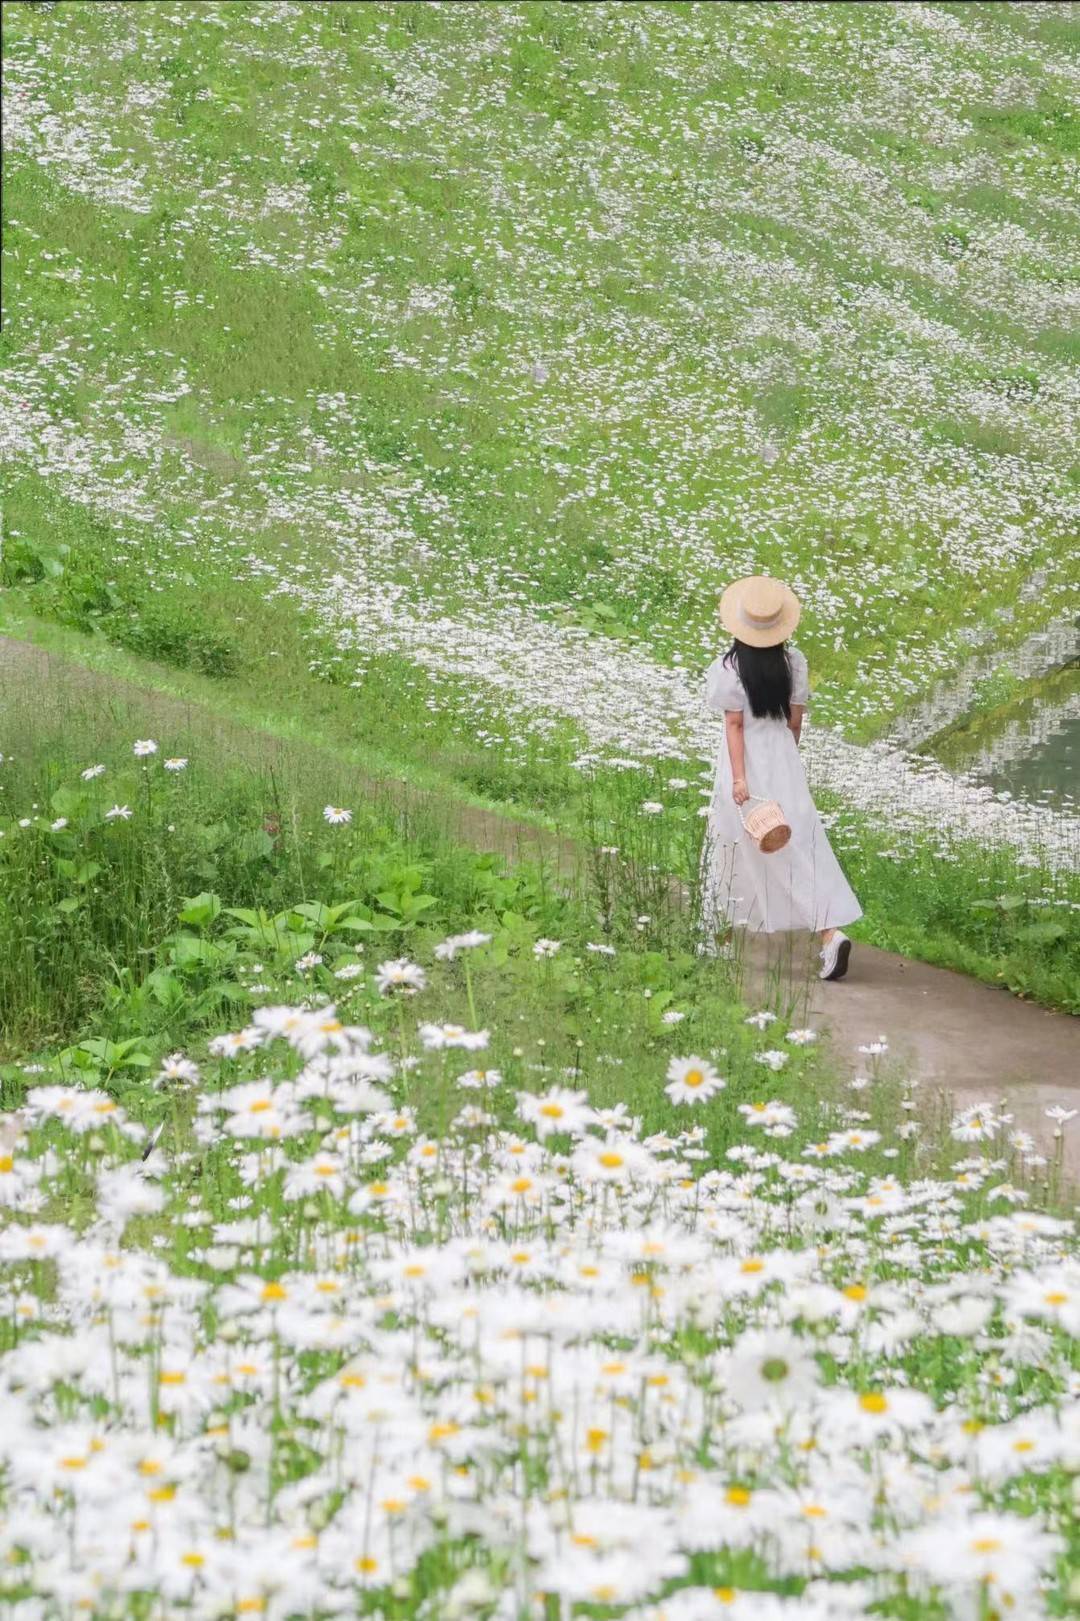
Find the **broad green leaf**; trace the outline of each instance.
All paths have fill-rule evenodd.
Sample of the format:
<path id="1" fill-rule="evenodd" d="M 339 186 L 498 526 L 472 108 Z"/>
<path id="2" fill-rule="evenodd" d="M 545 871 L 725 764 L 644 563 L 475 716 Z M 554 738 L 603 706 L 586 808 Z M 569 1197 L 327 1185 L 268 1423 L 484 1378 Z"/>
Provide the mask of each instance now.
<path id="1" fill-rule="evenodd" d="M 194 897 L 185 898 L 179 917 L 179 921 L 201 928 L 214 920 L 223 910 L 222 902 L 217 895 L 209 891 L 205 891 Z"/>
<path id="2" fill-rule="evenodd" d="M 1067 931 L 1062 923 L 1051 920 L 1043 920 L 1026 926 L 1016 931 L 1016 938 L 1034 943 L 1052 943 L 1064 937 Z"/>
<path id="3" fill-rule="evenodd" d="M 268 858 L 273 854 L 274 846 L 273 840 L 264 828 L 250 829 L 237 842 L 236 849 L 240 858 L 248 863 Z"/>

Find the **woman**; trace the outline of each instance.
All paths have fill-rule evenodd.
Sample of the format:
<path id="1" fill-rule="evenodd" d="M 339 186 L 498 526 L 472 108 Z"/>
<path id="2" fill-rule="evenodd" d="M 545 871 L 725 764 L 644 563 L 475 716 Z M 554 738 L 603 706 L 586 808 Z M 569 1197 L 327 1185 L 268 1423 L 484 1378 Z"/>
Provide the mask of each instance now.
<path id="1" fill-rule="evenodd" d="M 819 931 L 822 943 L 820 979 L 838 980 L 847 972 L 852 943 L 840 927 L 859 918 L 863 912 L 843 874 L 809 793 L 798 744 L 809 695 L 807 661 L 801 651 L 784 645 L 800 619 L 801 606 L 792 589 L 766 576 L 750 576 L 730 584 L 720 600 L 720 622 L 734 637 L 733 647 L 715 660 L 706 673 L 707 707 L 724 717 L 726 735 L 719 751 L 703 856 L 703 919 L 710 940 L 734 924 L 769 933 L 799 929 Z M 752 797 L 777 800 L 792 831 L 788 844 L 772 854 L 763 853 L 743 827 L 740 808 Z"/>

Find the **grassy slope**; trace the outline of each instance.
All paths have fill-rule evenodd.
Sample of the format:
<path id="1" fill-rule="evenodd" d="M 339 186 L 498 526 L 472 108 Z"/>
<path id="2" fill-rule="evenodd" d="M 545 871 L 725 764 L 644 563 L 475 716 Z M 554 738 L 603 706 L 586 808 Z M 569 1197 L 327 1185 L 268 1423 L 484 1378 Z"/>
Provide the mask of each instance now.
<path id="1" fill-rule="evenodd" d="M 116 573 L 190 593 L 213 618 L 237 611 L 236 573 L 307 589 L 342 568 L 352 595 L 314 590 L 315 620 L 373 619 L 355 634 L 365 666 L 414 644 L 411 620 L 526 604 L 531 612 L 647 637 L 651 653 L 697 660 L 709 649 L 714 588 L 745 567 L 787 573 L 804 592 L 819 715 L 864 735 L 965 646 L 961 631 L 1013 636 L 1051 610 L 1068 579 L 1061 543 L 1075 490 L 1062 308 L 1076 275 L 1076 230 L 1065 206 L 1077 136 L 1056 71 L 1076 42 L 1057 8 L 725 7 L 312 7 L 283 11 L 154 6 L 9 8 L 9 52 L 33 112 L 9 159 L 9 358 L 33 425 L 14 528 L 35 538 L 33 480 L 40 476 L 107 506 L 121 487 L 154 529 L 114 514 L 98 543 Z M 282 656 L 303 665 L 312 647 L 285 614 L 268 625 Z M 1019 596 L 1035 565 L 1051 576 L 1040 598 Z M 49 152 L 47 117 L 68 143 Z"/>
<path id="2" fill-rule="evenodd" d="M 636 774 L 565 783 L 544 775 L 542 762 L 536 762 L 537 799 L 528 805 L 469 790 L 464 750 L 454 776 L 450 748 L 413 755 L 379 755 L 358 729 L 353 696 L 332 684 L 307 685 L 273 695 L 252 679 L 219 680 L 143 660 L 105 640 L 14 613 L 0 608 L 0 631 L 27 640 L 59 657 L 50 697 L 75 713 L 81 665 L 116 683 L 114 701 L 130 709 L 141 703 L 151 727 L 155 694 L 188 701 L 191 716 L 203 728 L 225 727 L 216 747 L 259 756 L 261 737 L 279 744 L 321 745 L 340 773 L 339 799 L 372 792 L 379 781 L 409 780 L 443 803 L 451 816 L 455 803 L 514 817 L 507 825 L 533 825 L 594 843 L 612 840 L 642 868 L 676 872 L 692 882 L 700 827 L 687 794 L 672 793 L 661 770 L 648 790 L 663 796 L 669 808 L 663 821 L 643 820 L 637 812 L 641 789 Z M 1076 912 L 1059 877 L 1018 865 L 1006 852 L 963 847 L 962 858 L 944 863 L 933 844 L 906 840 L 898 832 L 822 799 L 834 843 L 866 911 L 852 932 L 874 944 L 959 970 L 1051 1007 L 1079 1011 Z M 6 746 L 23 701 L 32 708 L 31 693 L 11 671 L 0 721 Z M 630 910 L 650 909 L 653 898 L 644 895 Z M 513 781 L 519 792 L 525 779 L 523 771 Z M 478 781 L 498 785 L 482 773 Z"/>
<path id="3" fill-rule="evenodd" d="M 28 591 L 29 606 L 163 660 L 235 678 L 213 700 L 279 730 L 316 731 L 363 760 L 551 821 L 583 822 L 581 788 L 568 768 L 588 725 L 572 680 L 589 653 L 564 649 L 567 718 L 539 736 L 529 711 L 529 662 L 552 648 L 528 634 L 565 621 L 592 637 L 694 665 L 712 656 L 712 592 L 730 573 L 761 566 L 793 577 L 808 604 L 799 639 L 813 660 L 815 717 L 864 736 L 977 633 L 1004 641 L 1054 611 L 1069 577 L 1061 526 L 1074 484 L 1061 312 L 1076 274 L 1074 225 L 1065 207 L 1076 138 L 1055 70 L 1075 44 L 1060 8 L 757 8 L 685 7 L 562 7 L 227 9 L 93 8 L 7 10 L 15 112 L 33 111 L 9 145 L 7 321 L 13 475 L 6 503 L 4 569 Z M 881 841 L 856 828 L 849 851 L 871 893 L 867 933 L 1058 1002 L 1066 994 L 1041 945 L 973 926 L 971 902 L 1038 881 L 970 865 L 949 901 L 931 870 L 935 918 L 898 917 L 898 898 L 927 899 L 911 872 L 878 871 Z M 526 671 L 522 692 L 487 680 L 516 656 Z M 1047 584 L 1025 599 L 1023 581 L 1038 564 Z"/>

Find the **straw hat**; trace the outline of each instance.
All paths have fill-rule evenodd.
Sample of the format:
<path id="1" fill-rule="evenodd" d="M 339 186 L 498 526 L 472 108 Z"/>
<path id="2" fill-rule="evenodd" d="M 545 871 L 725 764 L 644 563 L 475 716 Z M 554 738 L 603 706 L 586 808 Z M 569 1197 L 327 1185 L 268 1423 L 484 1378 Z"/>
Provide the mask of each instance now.
<path id="1" fill-rule="evenodd" d="M 801 615 L 801 604 L 790 587 L 767 576 L 748 576 L 733 582 L 721 595 L 719 607 L 719 616 L 723 627 L 739 640 L 753 646 L 762 647 L 775 645 L 787 639 L 795 629 Z"/>

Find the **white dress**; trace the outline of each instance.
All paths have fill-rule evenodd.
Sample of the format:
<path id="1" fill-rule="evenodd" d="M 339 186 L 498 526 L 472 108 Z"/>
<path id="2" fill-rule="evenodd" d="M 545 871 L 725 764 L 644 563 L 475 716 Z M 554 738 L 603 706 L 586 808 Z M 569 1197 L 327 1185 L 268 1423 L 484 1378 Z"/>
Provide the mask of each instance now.
<path id="1" fill-rule="evenodd" d="M 863 912 L 841 869 L 809 792 L 801 754 L 788 724 L 782 719 L 754 716 L 735 665 L 724 666 L 721 655 L 706 671 L 706 705 L 720 717 L 728 710 L 743 710 L 744 776 L 751 794 L 778 802 L 793 833 L 786 847 L 771 854 L 762 853 L 744 827 L 732 795 L 733 776 L 726 736 L 721 739 L 702 855 L 702 919 L 707 943 L 732 924 L 758 932 L 822 929 L 852 923 Z M 792 703 L 807 705 L 809 697 L 807 662 L 802 652 L 788 646 L 792 669 Z M 745 815 L 755 807 L 753 799 L 740 807 Z"/>

